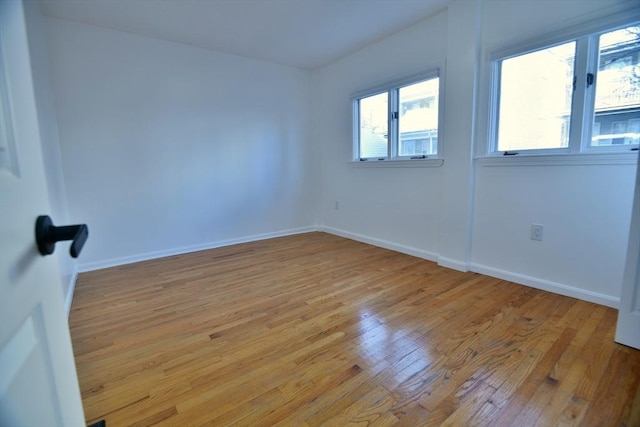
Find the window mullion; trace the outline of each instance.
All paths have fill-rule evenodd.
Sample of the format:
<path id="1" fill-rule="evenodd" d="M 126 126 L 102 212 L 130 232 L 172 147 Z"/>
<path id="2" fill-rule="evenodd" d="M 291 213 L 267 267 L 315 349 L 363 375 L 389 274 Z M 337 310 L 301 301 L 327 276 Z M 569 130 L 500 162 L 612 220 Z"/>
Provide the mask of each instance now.
<path id="1" fill-rule="evenodd" d="M 360 126 L 361 118 L 360 99 L 355 99 L 352 104 L 353 130 L 353 139 L 355 143 L 352 148 L 353 151 L 352 156 L 353 159 L 359 159 L 361 151 L 361 131 Z"/>
<path id="2" fill-rule="evenodd" d="M 570 125 L 569 148 L 571 153 L 579 153 L 591 134 L 589 109 L 593 108 L 592 103 L 589 108 L 589 99 L 594 100 L 591 95 L 593 86 L 587 89 L 587 73 L 591 72 L 589 68 L 592 45 L 590 37 L 585 37 L 577 40 L 574 67 L 575 85 L 573 93 L 572 101 Z"/>
<path id="3" fill-rule="evenodd" d="M 398 130 L 398 108 L 399 101 L 398 90 L 397 88 L 389 91 L 389 127 L 388 125 L 389 133 L 389 148 L 389 158 L 396 158 L 398 155 L 398 137 L 399 139 Z"/>
<path id="4" fill-rule="evenodd" d="M 499 153 L 498 148 L 498 139 L 499 117 L 501 81 L 501 62 L 498 61 L 492 64 L 491 98 L 490 117 L 490 123 L 488 139 L 490 143 L 488 155 Z"/>
<path id="5" fill-rule="evenodd" d="M 587 151 L 591 145 L 595 113 L 595 105 L 596 91 L 599 56 L 599 37 L 594 35 L 588 38 L 588 49 L 587 66 L 585 74 L 585 80 L 588 73 L 593 76 L 591 83 L 587 85 L 585 93 L 584 110 L 583 136 L 581 142 L 581 151 Z"/>

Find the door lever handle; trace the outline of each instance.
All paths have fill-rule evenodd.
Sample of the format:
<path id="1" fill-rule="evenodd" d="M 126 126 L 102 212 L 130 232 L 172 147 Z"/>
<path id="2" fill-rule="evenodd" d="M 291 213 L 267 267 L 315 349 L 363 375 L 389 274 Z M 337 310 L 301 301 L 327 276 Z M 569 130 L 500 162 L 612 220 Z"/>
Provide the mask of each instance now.
<path id="1" fill-rule="evenodd" d="M 44 256 L 54 253 L 55 247 L 55 243 L 60 241 L 73 240 L 70 249 L 70 254 L 73 258 L 77 258 L 81 251 L 88 237 L 88 228 L 86 224 L 66 226 L 54 226 L 50 217 L 46 215 L 37 217 L 35 229 L 36 241 L 40 254 Z"/>

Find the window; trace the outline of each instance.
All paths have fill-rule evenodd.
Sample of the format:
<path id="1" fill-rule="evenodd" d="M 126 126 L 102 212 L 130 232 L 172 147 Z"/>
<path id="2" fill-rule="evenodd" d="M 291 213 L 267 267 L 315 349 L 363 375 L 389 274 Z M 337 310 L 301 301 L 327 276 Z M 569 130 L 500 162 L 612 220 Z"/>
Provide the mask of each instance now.
<path id="1" fill-rule="evenodd" d="M 505 155 L 530 154 L 548 154 L 637 150 L 640 139 L 640 26 L 636 24 L 627 27 L 589 35 L 537 50 L 498 59 L 493 62 L 493 109 L 491 133 L 492 153 Z"/>
<path id="2" fill-rule="evenodd" d="M 435 72 L 430 75 L 424 75 L 418 78 L 407 79 L 399 83 L 390 85 L 354 96 L 353 100 L 354 110 L 354 161 L 374 161 L 437 158 L 439 141 L 438 134 L 439 125 L 440 79 Z"/>
<path id="3" fill-rule="evenodd" d="M 619 145 L 638 145 L 640 141 L 640 26 L 634 26 L 600 35 L 599 53 L 598 80 L 595 90 L 595 111 L 590 146 L 597 147 Z"/>

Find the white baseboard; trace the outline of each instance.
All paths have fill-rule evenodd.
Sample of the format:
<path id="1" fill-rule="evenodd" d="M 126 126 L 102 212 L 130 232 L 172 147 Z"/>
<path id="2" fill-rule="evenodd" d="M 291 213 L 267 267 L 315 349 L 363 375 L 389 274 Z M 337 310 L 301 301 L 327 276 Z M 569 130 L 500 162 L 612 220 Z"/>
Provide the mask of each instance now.
<path id="1" fill-rule="evenodd" d="M 268 239 L 273 238 L 318 231 L 318 228 L 314 226 L 305 227 L 242 237 L 234 239 L 225 240 L 196 245 L 182 247 L 159 251 L 150 252 L 141 254 L 79 264 L 78 272 L 85 272 L 123 265 L 171 256 L 211 249 L 238 244 Z"/>
<path id="2" fill-rule="evenodd" d="M 69 317 L 71 308 L 75 289 L 76 284 L 78 275 L 78 269 L 74 267 L 70 278 L 70 282 L 67 288 L 67 295 L 65 295 L 65 308 L 68 319 Z"/>
<path id="3" fill-rule="evenodd" d="M 612 296 L 582 289 L 550 281 L 486 266 L 472 263 L 470 266 L 471 271 L 493 277 L 505 280 L 523 285 L 542 290 L 587 301 L 618 309 L 620 303 L 620 299 Z"/>
<path id="4" fill-rule="evenodd" d="M 469 264 L 465 262 L 444 257 L 438 257 L 437 261 L 438 265 L 448 268 L 463 272 L 469 271 Z"/>
<path id="5" fill-rule="evenodd" d="M 468 263 L 448 258 L 441 257 L 434 253 L 384 240 L 321 225 L 318 230 L 343 237 L 403 253 L 436 262 L 441 266 L 464 272 L 470 271 L 505 280 L 534 288 L 614 308 L 618 308 L 621 299 L 612 296 L 582 289 L 554 282 L 478 264 Z"/>
<path id="6" fill-rule="evenodd" d="M 444 267 L 462 271 L 471 271 L 538 289 L 599 304 L 618 309 L 621 300 L 615 297 L 521 274 L 473 263 L 469 264 L 460 261 L 439 256 L 435 253 L 412 247 L 327 226 L 311 226 L 244 237 L 161 251 L 156 251 L 137 255 L 81 264 L 72 274 L 71 281 L 65 299 L 65 307 L 69 315 L 78 272 L 85 272 L 143 261 L 221 247 L 285 236 L 320 231 L 402 253 L 435 262 Z"/>
<path id="7" fill-rule="evenodd" d="M 381 239 L 374 238 L 359 234 L 350 232 L 343 230 L 325 226 L 318 227 L 318 231 L 322 231 L 331 234 L 380 247 L 402 253 L 421 258 L 431 261 L 436 262 L 438 261 L 438 255 L 434 253 L 405 245 L 395 243 Z"/>

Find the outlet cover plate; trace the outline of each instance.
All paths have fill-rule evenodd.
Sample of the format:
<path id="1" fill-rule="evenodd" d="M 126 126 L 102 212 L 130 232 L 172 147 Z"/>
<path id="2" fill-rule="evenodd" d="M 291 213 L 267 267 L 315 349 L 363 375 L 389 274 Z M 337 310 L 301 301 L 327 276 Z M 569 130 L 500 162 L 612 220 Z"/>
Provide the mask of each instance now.
<path id="1" fill-rule="evenodd" d="M 544 226 L 539 224 L 532 224 L 531 227 L 531 231 L 530 238 L 533 240 L 541 241 L 543 240 L 543 236 Z"/>

